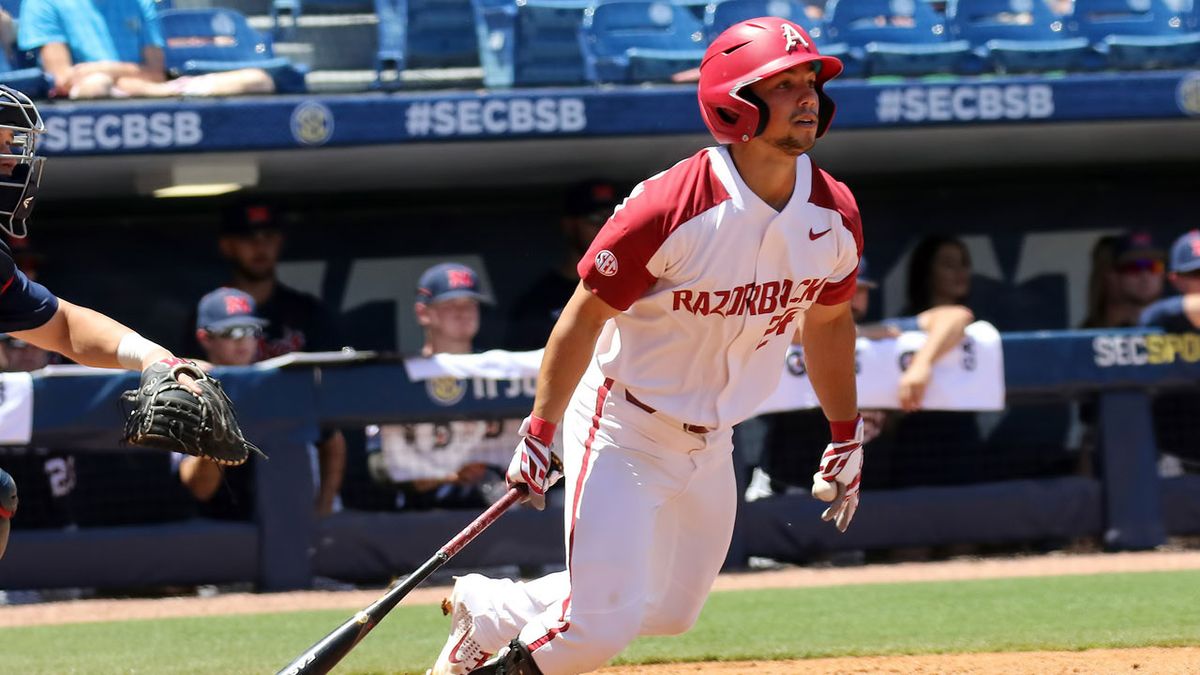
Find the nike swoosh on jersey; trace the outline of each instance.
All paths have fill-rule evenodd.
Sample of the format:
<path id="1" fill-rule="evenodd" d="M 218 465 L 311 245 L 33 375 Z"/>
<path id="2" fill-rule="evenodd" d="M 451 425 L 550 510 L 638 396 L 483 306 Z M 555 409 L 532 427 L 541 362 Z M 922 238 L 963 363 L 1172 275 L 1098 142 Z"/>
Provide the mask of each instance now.
<path id="1" fill-rule="evenodd" d="M 832 228 L 823 231 L 819 233 L 815 233 L 811 228 L 809 234 L 809 238 L 814 241 L 827 234 L 831 231 Z"/>

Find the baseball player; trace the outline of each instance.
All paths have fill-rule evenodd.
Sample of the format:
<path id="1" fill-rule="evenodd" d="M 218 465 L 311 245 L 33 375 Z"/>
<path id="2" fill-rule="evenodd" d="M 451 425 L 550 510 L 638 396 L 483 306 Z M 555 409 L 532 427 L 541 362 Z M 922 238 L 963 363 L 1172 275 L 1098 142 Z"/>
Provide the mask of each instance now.
<path id="1" fill-rule="evenodd" d="M 698 93 L 702 119 L 719 142 L 638 185 L 607 222 L 577 267 L 582 280 L 548 338 L 533 408 L 507 474 L 511 482 L 528 484 L 529 500 L 537 507 L 559 475 L 552 467 L 550 447 L 559 421 L 564 425 L 566 570 L 525 584 L 471 575 L 458 579 L 447 608 L 453 613 L 451 635 L 431 672 L 564 675 L 596 670 L 638 636 L 680 634 L 694 625 L 730 543 L 736 502 L 730 429 L 752 413 L 775 386 L 800 313 L 805 314 L 804 344 L 810 378 L 830 422 L 832 438 L 814 480 L 814 493 L 833 503 L 822 516 L 844 531 L 857 509 L 862 452 L 854 373 L 855 326 L 850 308 L 863 241 L 859 213 L 850 190 L 817 167 L 806 153 L 829 127 L 835 106 L 822 87 L 843 69 L 839 59 L 820 55 L 803 27 L 779 18 L 759 18 L 737 24 L 712 41 L 701 64 Z"/>
<path id="2" fill-rule="evenodd" d="M 0 237 L 0 332 L 41 348 L 59 353 L 78 363 L 91 366 L 141 371 L 162 360 L 178 361 L 169 351 L 105 315 L 58 298 L 43 286 L 31 280 L 18 268 L 8 245 Z M 0 85 L 0 228 L 13 237 L 22 238 L 27 234 L 26 224 L 33 210 L 45 158 L 36 155 L 38 136 L 46 130 L 33 101 L 19 91 Z M 0 510 L 1 527 L 7 529 L 7 514 Z M 180 381 L 193 387 L 187 375 L 180 375 Z"/>
<path id="3" fill-rule="evenodd" d="M 367 426 L 366 447 L 368 470 L 375 482 L 389 488 L 398 488 L 395 504 L 397 508 L 481 508 L 495 501 L 507 491 L 503 478 L 520 423 L 519 419 L 470 419 Z M 481 304 L 491 304 L 491 299 L 481 291 L 479 275 L 467 265 L 446 261 L 423 271 L 417 285 L 414 311 L 425 337 L 420 356 L 472 353 L 481 322 Z"/>
<path id="4" fill-rule="evenodd" d="M 1170 265 L 1167 277 L 1179 294 L 1152 303 L 1143 310 L 1139 319 L 1139 326 L 1157 326 L 1169 332 L 1191 332 L 1200 329 L 1200 230 L 1194 229 L 1177 238 L 1170 249 Z"/>

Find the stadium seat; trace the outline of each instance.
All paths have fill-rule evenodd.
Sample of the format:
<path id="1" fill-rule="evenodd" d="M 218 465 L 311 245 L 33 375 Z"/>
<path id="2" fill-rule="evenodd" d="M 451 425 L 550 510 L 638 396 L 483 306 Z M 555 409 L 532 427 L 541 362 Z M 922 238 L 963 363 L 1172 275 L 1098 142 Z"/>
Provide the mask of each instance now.
<path id="1" fill-rule="evenodd" d="M 375 0 L 375 10 L 379 19 L 376 61 L 376 78 L 374 84 L 375 88 L 392 89 L 401 85 L 400 74 L 406 67 L 407 37 L 407 0 Z"/>
<path id="2" fill-rule="evenodd" d="M 845 43 L 848 58 L 844 58 L 848 75 L 903 75 L 907 76 L 954 72 L 963 68 L 971 58 L 970 45 L 966 40 L 950 40 L 944 21 L 924 0 L 831 0 L 827 10 L 824 40 L 830 44 Z"/>
<path id="3" fill-rule="evenodd" d="M 665 2 L 642 0 L 615 0 L 596 4 L 585 10 L 579 36 L 587 79 L 593 83 L 661 81 L 669 80 L 673 74 L 696 67 L 703 57 L 703 25 L 686 8 Z"/>
<path id="4" fill-rule="evenodd" d="M 1106 64 L 1111 68 L 1126 69 L 1181 67 L 1195 67 L 1200 61 L 1200 33 L 1192 32 L 1190 12 L 1179 4 L 1175 10 L 1163 0 L 1076 0 L 1073 18 L 1077 23 L 1079 32 L 1091 39 L 1094 48 L 1105 57 Z"/>
<path id="5" fill-rule="evenodd" d="M 975 54 L 992 69 L 1002 73 L 1013 72 L 1035 72 L 1053 70 L 1073 70 L 1082 68 L 1091 46 L 1086 38 L 1070 36 L 1066 22 L 1052 14 L 1043 0 L 949 0 L 946 16 L 953 37 L 969 41 Z"/>
<path id="6" fill-rule="evenodd" d="M 430 68 L 472 66 L 479 63 L 474 17 L 471 4 L 466 0 L 401 0 L 400 4 L 406 5 L 406 13 L 398 13 L 406 21 L 406 60 L 408 67 Z"/>
<path id="7" fill-rule="evenodd" d="M 791 20 L 805 29 L 820 47 L 821 22 L 808 17 L 805 12 L 805 5 L 797 0 L 719 0 L 709 4 L 706 9 L 704 19 L 706 38 L 709 42 L 730 26 L 745 20 L 767 16 L 774 16 Z"/>
<path id="8" fill-rule="evenodd" d="M 477 42 L 486 86 L 496 87 L 584 83 L 584 67 L 578 35 L 584 12 L 591 0 L 473 0 L 476 17 Z"/>
<path id="9" fill-rule="evenodd" d="M 49 83 L 48 76 L 38 67 L 21 68 L 15 67 L 4 50 L 0 48 L 0 84 L 6 85 L 24 93 L 32 98 L 45 98 L 49 92 Z"/>
<path id="10" fill-rule="evenodd" d="M 268 72 L 275 81 L 277 90 L 281 93 L 305 92 L 304 73 L 287 59 L 274 56 L 270 39 L 251 28 L 241 14 L 227 9 L 178 9 L 163 12 L 160 17 L 165 45 L 166 68 L 173 75 L 196 75 L 247 68 L 259 68 Z"/>

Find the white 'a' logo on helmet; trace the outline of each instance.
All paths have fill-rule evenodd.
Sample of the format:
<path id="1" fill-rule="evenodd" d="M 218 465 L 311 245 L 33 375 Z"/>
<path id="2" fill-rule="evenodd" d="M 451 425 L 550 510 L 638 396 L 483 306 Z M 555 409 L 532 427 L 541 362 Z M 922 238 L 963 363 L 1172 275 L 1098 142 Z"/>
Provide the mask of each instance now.
<path id="1" fill-rule="evenodd" d="M 785 51 L 789 53 L 795 50 L 798 44 L 806 49 L 810 46 L 808 42 L 802 34 L 796 27 L 789 23 L 782 23 L 782 32 L 785 39 Z"/>

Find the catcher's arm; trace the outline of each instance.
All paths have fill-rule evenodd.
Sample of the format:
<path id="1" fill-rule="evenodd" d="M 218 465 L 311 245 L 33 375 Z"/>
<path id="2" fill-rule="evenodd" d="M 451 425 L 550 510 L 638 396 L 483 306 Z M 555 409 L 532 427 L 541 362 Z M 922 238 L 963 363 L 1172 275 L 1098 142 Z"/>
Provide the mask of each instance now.
<path id="1" fill-rule="evenodd" d="M 12 332 L 12 336 L 44 349 L 60 353 L 78 364 L 104 368 L 120 368 L 136 371 L 143 371 L 152 364 L 162 360 L 174 358 L 170 351 L 144 338 L 136 332 L 104 314 L 59 298 L 59 308 L 48 322 L 34 329 Z M 199 394 L 194 377 L 180 372 L 179 381 L 195 393 Z"/>
<path id="2" fill-rule="evenodd" d="M 170 351 L 143 338 L 131 329 L 103 314 L 60 298 L 58 311 L 45 324 L 29 330 L 12 332 L 12 336 L 44 349 L 57 352 L 82 365 L 105 368 L 119 368 L 141 371 L 154 362 L 174 356 Z"/>

